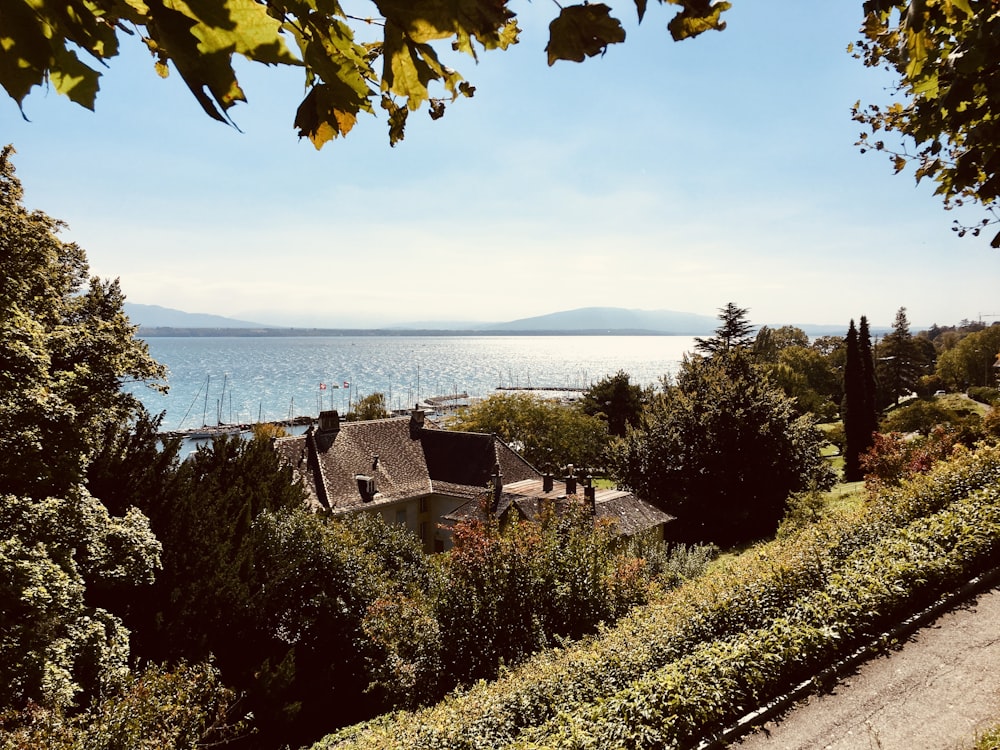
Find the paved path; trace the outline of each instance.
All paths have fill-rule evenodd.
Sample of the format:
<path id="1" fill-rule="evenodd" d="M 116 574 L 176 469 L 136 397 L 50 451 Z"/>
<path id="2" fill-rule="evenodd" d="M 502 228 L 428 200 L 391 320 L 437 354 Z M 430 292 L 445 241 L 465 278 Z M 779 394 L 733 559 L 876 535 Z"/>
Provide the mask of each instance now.
<path id="1" fill-rule="evenodd" d="M 971 747 L 978 732 L 1000 721 L 1000 586 L 947 613 L 915 633 L 902 648 L 868 662 L 840 681 L 832 693 L 813 696 L 797 704 L 783 717 L 767 722 L 763 728 L 730 745 L 739 750 L 952 750 Z"/>

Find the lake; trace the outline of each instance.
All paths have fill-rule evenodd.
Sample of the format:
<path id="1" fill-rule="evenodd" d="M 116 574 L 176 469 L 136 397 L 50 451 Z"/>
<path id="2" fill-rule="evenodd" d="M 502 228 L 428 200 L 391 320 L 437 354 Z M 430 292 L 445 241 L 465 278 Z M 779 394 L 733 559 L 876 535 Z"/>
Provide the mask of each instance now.
<path id="1" fill-rule="evenodd" d="M 349 403 L 377 391 L 385 394 L 390 409 L 406 408 L 425 398 L 465 392 L 472 397 L 485 397 L 500 387 L 584 388 L 621 369 L 630 374 L 633 384 L 658 384 L 662 375 L 675 373 L 684 354 L 694 349 L 692 336 L 349 336 L 343 337 L 152 337 L 147 340 L 151 354 L 168 369 L 169 394 L 161 395 L 141 384 L 126 384 L 126 389 L 136 394 L 153 415 L 166 410 L 163 429 L 174 430 L 210 424 L 282 420 L 297 416 L 316 416 L 322 407 L 347 411 Z"/>

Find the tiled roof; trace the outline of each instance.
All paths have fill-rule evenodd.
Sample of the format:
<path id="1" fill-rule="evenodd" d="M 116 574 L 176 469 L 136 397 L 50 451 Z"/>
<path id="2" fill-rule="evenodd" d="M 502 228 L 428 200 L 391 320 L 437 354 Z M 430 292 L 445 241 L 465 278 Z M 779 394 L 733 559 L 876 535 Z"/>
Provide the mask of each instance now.
<path id="1" fill-rule="evenodd" d="M 615 489 L 595 489 L 594 509 L 596 518 L 615 521 L 619 535 L 630 536 L 671 521 L 675 518 L 628 492 Z M 505 485 L 502 494 L 493 512 L 499 516 L 505 515 L 511 507 L 516 507 L 522 516 L 529 519 L 537 518 L 545 501 L 554 502 L 557 515 L 567 509 L 567 499 L 565 483 L 561 481 L 554 481 L 552 490 L 545 492 L 542 479 L 529 479 Z M 478 495 L 445 517 L 450 522 L 483 515 Z M 583 497 L 583 490 L 581 486 L 579 497 Z"/>
<path id="2" fill-rule="evenodd" d="M 539 472 L 493 435 L 457 432 L 413 425 L 409 416 L 372 421 L 340 423 L 337 431 L 311 430 L 304 435 L 276 440 L 275 447 L 284 462 L 292 467 L 315 502 L 334 511 L 343 511 L 437 493 L 463 498 L 475 497 L 490 484 L 495 465 L 499 464 L 505 482 L 540 478 Z M 365 497 L 358 485 L 358 475 L 371 477 L 374 481 L 375 497 Z"/>

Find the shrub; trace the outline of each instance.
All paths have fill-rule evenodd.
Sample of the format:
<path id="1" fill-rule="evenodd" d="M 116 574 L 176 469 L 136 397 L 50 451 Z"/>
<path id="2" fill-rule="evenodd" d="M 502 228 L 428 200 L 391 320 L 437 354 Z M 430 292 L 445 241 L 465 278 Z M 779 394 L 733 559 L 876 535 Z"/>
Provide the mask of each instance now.
<path id="1" fill-rule="evenodd" d="M 52 750 L 157 750 L 164 748 L 190 750 L 224 742 L 242 734 L 246 727 L 228 724 L 225 714 L 235 696 L 220 684 L 217 671 L 209 664 L 189 665 L 183 663 L 171 671 L 153 664 L 140 673 L 129 677 L 119 689 L 87 710 L 74 716 L 68 716 L 58 709 L 51 709 L 32 704 L 20 713 L 9 713 L 0 717 L 0 750 L 23 750 L 42 747 Z"/>
<path id="2" fill-rule="evenodd" d="M 974 400 L 990 406 L 1000 403 L 1000 391 L 996 388 L 980 386 L 976 386 L 968 388 L 967 395 Z"/>
<path id="3" fill-rule="evenodd" d="M 959 434 L 942 426 L 933 428 L 929 435 L 908 438 L 897 432 L 886 434 L 876 433 L 874 444 L 861 459 L 861 465 L 865 475 L 866 486 L 873 491 L 888 486 L 898 485 L 906 478 L 916 474 L 926 473 L 934 464 L 947 458 L 959 441 Z"/>
<path id="4" fill-rule="evenodd" d="M 491 748 L 672 747 L 693 745 L 747 709 L 764 702 L 876 632 L 989 564 L 1000 540 L 1000 447 L 957 452 L 951 461 L 879 495 L 851 515 L 838 513 L 785 538 L 753 549 L 603 631 L 600 638 L 542 654 L 492 684 L 481 683 L 425 711 L 388 717 L 329 736 L 315 748 L 424 748 L 476 750 Z"/>

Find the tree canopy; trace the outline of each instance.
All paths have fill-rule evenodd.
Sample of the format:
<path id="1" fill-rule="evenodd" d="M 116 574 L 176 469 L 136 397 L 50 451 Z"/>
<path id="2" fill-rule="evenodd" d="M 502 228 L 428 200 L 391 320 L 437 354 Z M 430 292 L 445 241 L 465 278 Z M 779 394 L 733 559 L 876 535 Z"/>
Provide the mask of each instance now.
<path id="1" fill-rule="evenodd" d="M 812 488 L 826 489 L 833 483 L 833 475 L 819 452 L 822 439 L 810 416 L 797 416 L 792 400 L 771 382 L 746 349 L 720 350 L 711 357 L 694 356 L 684 359 L 675 384 L 666 381 L 664 391 L 655 398 L 640 429 L 633 430 L 615 444 L 611 470 L 618 482 L 679 518 L 671 524 L 672 532 L 685 541 L 710 541 L 726 545 L 772 533 L 784 512 L 789 495 Z"/>
<path id="2" fill-rule="evenodd" d="M 519 40 L 518 19 L 506 0 L 375 0 L 350 10 L 335 0 L 191 0 L 165 3 L 136 0 L 12 0 L 0 12 L 4 38 L 0 48 L 0 84 L 20 106 L 33 87 L 49 82 L 57 92 L 90 109 L 95 103 L 101 73 L 79 57 L 103 67 L 118 54 L 122 36 L 135 36 L 148 48 L 158 74 L 166 77 L 172 64 L 208 116 L 226 122 L 230 108 L 245 98 L 237 77 L 234 56 L 269 65 L 301 67 L 306 93 L 295 114 L 294 126 L 318 148 L 335 137 L 348 134 L 362 112 L 373 114 L 378 106 L 388 113 L 390 143 L 402 139 L 408 113 L 426 106 L 432 119 L 443 116 L 446 105 L 459 97 L 471 97 L 476 89 L 443 59 L 442 49 L 477 57 L 478 51 L 505 49 Z M 551 23 L 546 51 L 549 66 L 560 60 L 580 61 L 605 52 L 609 44 L 624 42 L 625 31 L 606 3 L 583 3 L 561 7 Z M 725 25 L 720 16 L 731 4 L 706 0 L 659 0 L 679 8 L 667 26 L 677 41 Z M 648 0 L 635 0 L 639 20 L 646 14 Z"/>
<path id="3" fill-rule="evenodd" d="M 587 467 L 599 466 L 603 461 L 604 452 L 608 442 L 608 425 L 604 420 L 586 413 L 576 406 L 568 406 L 525 393 L 498 393 L 460 410 L 453 425 L 454 429 L 495 434 L 522 454 L 526 460 L 542 470 L 556 471 L 569 464 Z"/>
<path id="4" fill-rule="evenodd" d="M 34 87 L 46 84 L 78 104 L 94 109 L 101 72 L 118 53 L 124 36 L 145 44 L 157 73 L 165 78 L 174 69 L 210 117 L 228 123 L 230 108 L 246 99 L 237 76 L 238 58 L 267 65 L 301 68 L 305 93 L 293 119 L 295 130 L 318 148 L 353 129 L 360 115 L 386 111 L 391 145 L 403 138 L 408 114 L 425 107 L 433 120 L 443 116 L 447 105 L 476 90 L 450 63 L 453 52 L 477 59 L 480 52 L 506 49 L 519 41 L 519 19 L 507 0 L 373 0 L 349 9 L 336 0 L 195 0 L 147 3 L 140 0 L 8 0 L 0 12 L 0 84 L 20 106 Z M 914 161 L 916 180 L 934 180 L 947 208 L 975 200 L 989 213 L 978 225 L 953 227 L 961 237 L 1000 221 L 996 211 L 1000 185 L 1000 125 L 995 110 L 1000 74 L 993 62 L 1000 56 L 1000 21 L 993 0 L 863 0 L 859 13 L 860 39 L 848 49 L 868 67 L 885 68 L 896 76 L 891 103 L 855 103 L 852 117 L 864 127 L 857 145 L 888 154 L 897 174 Z M 625 41 L 626 33 L 613 8 L 604 2 L 557 5 L 545 51 L 549 66 L 560 60 L 581 62 Z M 658 0 L 674 10 L 667 27 L 675 42 L 726 27 L 723 15 L 732 5 L 724 0 Z M 649 0 L 633 0 L 639 22 L 645 18 Z M 899 135 L 899 144 L 886 143 L 885 134 Z M 1000 232 L 991 243 L 1000 248 Z"/>
<path id="5" fill-rule="evenodd" d="M 914 161 L 916 181 L 929 179 L 938 184 L 935 193 L 943 197 L 946 208 L 977 200 L 990 214 L 978 226 L 953 226 L 958 235 L 979 234 L 983 228 L 1000 220 L 996 210 L 1000 187 L 1000 121 L 995 110 L 1000 77 L 996 61 L 1000 56 L 1000 15 L 992 0 L 868 0 L 863 4 L 865 19 L 855 53 L 870 67 L 884 67 L 898 76 L 891 104 L 855 104 L 853 118 L 864 126 L 858 146 L 887 153 L 897 174 Z M 898 134 L 903 141 L 898 145 L 886 144 L 884 134 Z M 1000 232 L 990 242 L 994 248 L 1000 247 Z"/>
<path id="6" fill-rule="evenodd" d="M 121 380 L 155 378 L 164 372 L 150 357 L 122 310 L 123 298 L 117 282 L 89 279 L 83 250 L 56 237 L 62 224 L 39 211 L 26 211 L 8 147 L 0 151 L 0 313 L 0 582 L 0 710 L 19 709 L 31 701 L 53 709 L 85 704 L 121 683 L 128 673 L 128 634 L 116 614 L 95 604 L 95 600 L 118 599 L 127 588 L 149 584 L 159 563 L 160 545 L 151 532 L 146 517 L 132 507 L 116 517 L 84 486 L 85 475 L 107 424 L 127 419 L 139 403 L 120 389 Z"/>

